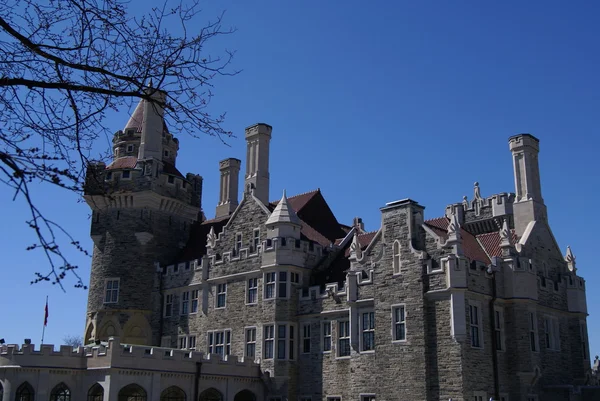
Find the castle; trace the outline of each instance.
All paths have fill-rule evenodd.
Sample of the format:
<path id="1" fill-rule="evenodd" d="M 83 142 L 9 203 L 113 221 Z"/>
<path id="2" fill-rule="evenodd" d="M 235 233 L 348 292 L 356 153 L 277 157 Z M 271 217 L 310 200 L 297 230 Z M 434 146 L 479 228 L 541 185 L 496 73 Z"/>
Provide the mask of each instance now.
<path id="1" fill-rule="evenodd" d="M 411 198 L 390 202 L 381 208 L 381 227 L 367 233 L 359 217 L 350 225 L 339 223 L 319 190 L 273 200 L 269 191 L 269 147 L 273 127 L 263 123 L 246 128 L 247 151 L 241 200 L 238 189 L 241 160 L 230 158 L 220 162 L 220 193 L 214 219 L 206 219 L 202 210 L 202 177 L 178 172 L 176 165 L 179 142 L 168 130 L 160 107 L 142 99 L 124 129 L 117 132 L 113 140 L 114 160 L 109 165 L 98 163 L 88 168 L 85 198 L 93 212 L 91 230 L 94 247 L 85 332 L 85 347 L 78 348 L 24 345 L 3 345 L 0 351 L 0 400 L 104 400 L 300 401 L 445 400 L 551 401 L 599 399 L 592 382 L 586 322 L 587 314 L 585 281 L 578 273 L 572 249 L 561 251 L 550 229 L 540 183 L 538 139 L 526 133 L 508 139 L 514 165 L 515 192 L 482 197 L 476 182 L 473 198 L 448 205 L 441 218 L 425 219 L 423 206 Z"/>

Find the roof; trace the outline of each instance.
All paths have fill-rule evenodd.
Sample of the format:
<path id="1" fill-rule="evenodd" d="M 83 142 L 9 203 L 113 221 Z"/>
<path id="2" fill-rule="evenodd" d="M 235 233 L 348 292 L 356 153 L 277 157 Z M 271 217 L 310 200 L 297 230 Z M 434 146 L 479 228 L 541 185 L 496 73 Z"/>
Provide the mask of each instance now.
<path id="1" fill-rule="evenodd" d="M 139 103 L 134 110 L 123 131 L 126 131 L 133 128 L 135 133 L 142 133 L 144 108 L 146 101 L 145 99 L 140 99 Z M 168 134 L 168 129 L 166 123 L 163 118 L 163 132 Z"/>
<path id="2" fill-rule="evenodd" d="M 136 156 L 127 156 L 123 157 L 120 157 L 116 159 L 106 167 L 107 170 L 120 169 L 132 169 L 136 166 L 138 159 Z M 163 161 L 163 171 L 164 173 L 177 176 L 181 178 L 185 178 L 179 170 L 172 164 L 168 162 Z"/>
<path id="3" fill-rule="evenodd" d="M 290 206 L 284 189 L 283 195 L 281 199 L 265 223 L 268 225 L 280 223 L 287 224 L 300 225 L 301 222 L 296 213 L 294 209 Z"/>
<path id="4" fill-rule="evenodd" d="M 361 249 L 363 250 L 370 244 L 377 233 L 379 231 L 374 231 L 370 232 L 361 234 L 358 235 L 358 239 Z M 350 248 L 351 247 L 347 246 L 344 255 L 347 257 L 351 256 L 350 255 Z"/>
<path id="5" fill-rule="evenodd" d="M 474 235 L 470 233 L 461 227 L 461 234 L 463 241 L 463 248 L 465 256 L 470 259 L 486 263 L 492 263 L 487 253 Z M 447 217 L 439 217 L 423 222 L 437 234 L 444 238 L 446 237 L 449 220 Z"/>
<path id="6" fill-rule="evenodd" d="M 485 251 L 490 258 L 494 256 L 501 256 L 501 250 L 500 245 L 501 241 L 500 232 L 492 232 L 478 235 L 476 237 L 479 242 L 482 246 Z M 513 244 L 518 241 L 517 236 L 514 229 L 510 229 Z"/>
<path id="7" fill-rule="evenodd" d="M 288 201 L 292 208 L 297 212 L 299 212 L 314 196 L 320 192 L 320 188 L 315 190 L 303 193 L 287 198 Z M 275 208 L 281 199 L 279 200 L 270 202 L 269 206 Z"/>

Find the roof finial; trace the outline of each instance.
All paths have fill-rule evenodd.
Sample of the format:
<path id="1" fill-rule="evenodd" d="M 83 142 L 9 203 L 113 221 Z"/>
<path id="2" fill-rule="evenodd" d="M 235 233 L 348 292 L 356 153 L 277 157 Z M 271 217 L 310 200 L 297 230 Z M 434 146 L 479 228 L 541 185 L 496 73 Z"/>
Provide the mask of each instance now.
<path id="1" fill-rule="evenodd" d="M 573 272 L 577 271 L 576 270 L 576 258 L 573 253 L 570 247 L 571 246 L 567 246 L 567 253 L 566 251 L 565 261 L 567 262 L 569 270 Z"/>
<path id="2" fill-rule="evenodd" d="M 507 219 L 504 219 L 503 222 L 502 227 L 500 231 L 500 235 L 501 241 L 500 246 L 502 247 L 511 246 L 512 242 L 511 233 L 509 228 Z"/>
<path id="3" fill-rule="evenodd" d="M 360 242 L 358 236 L 358 231 L 355 231 L 354 234 L 353 240 L 350 247 L 350 257 L 355 259 L 357 260 L 361 260 L 362 258 L 362 252 Z"/>

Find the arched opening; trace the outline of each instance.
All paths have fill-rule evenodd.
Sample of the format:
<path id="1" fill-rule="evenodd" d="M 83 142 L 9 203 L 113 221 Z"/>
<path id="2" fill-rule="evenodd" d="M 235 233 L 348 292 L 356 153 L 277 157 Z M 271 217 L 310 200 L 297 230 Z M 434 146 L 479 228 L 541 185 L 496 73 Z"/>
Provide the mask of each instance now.
<path id="1" fill-rule="evenodd" d="M 393 273 L 396 274 L 400 273 L 401 265 L 400 242 L 397 239 L 393 244 Z"/>
<path id="2" fill-rule="evenodd" d="M 15 401 L 34 401 L 34 392 L 33 387 L 27 382 L 23 382 L 18 388 L 16 392 L 16 394 Z"/>
<path id="3" fill-rule="evenodd" d="M 86 345 L 91 343 L 94 329 L 94 327 L 93 323 L 90 323 L 86 331 L 85 338 L 84 336 L 84 341 L 83 345 Z"/>
<path id="4" fill-rule="evenodd" d="M 118 397 L 118 401 L 147 401 L 147 396 L 146 392 L 143 388 L 138 385 L 134 384 L 130 384 L 122 388 L 119 393 Z"/>
<path id="5" fill-rule="evenodd" d="M 186 395 L 184 391 L 180 388 L 176 386 L 171 386 L 163 391 L 161 394 L 160 401 L 186 401 Z"/>
<path id="6" fill-rule="evenodd" d="M 61 383 L 54 387 L 54 388 L 51 392 L 50 397 L 50 401 L 71 401 L 71 396 L 70 389 L 63 383 Z"/>
<path id="7" fill-rule="evenodd" d="M 255 394 L 248 390 L 242 390 L 235 395 L 234 400 L 235 401 L 256 401 L 256 397 Z"/>
<path id="8" fill-rule="evenodd" d="M 87 401 L 103 401 L 104 395 L 104 390 L 102 386 L 97 383 L 92 386 L 88 392 Z"/>
<path id="9" fill-rule="evenodd" d="M 199 401 L 223 401 L 223 397 L 221 393 L 217 390 L 213 388 L 209 388 L 201 393 L 199 397 Z"/>

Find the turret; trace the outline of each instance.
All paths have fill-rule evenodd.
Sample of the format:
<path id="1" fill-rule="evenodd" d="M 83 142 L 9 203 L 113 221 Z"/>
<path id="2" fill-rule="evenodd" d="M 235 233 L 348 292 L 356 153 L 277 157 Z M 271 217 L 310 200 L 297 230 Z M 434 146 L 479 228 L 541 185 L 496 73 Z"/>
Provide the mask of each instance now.
<path id="1" fill-rule="evenodd" d="M 269 203 L 269 150 L 272 128 L 271 126 L 263 123 L 259 123 L 245 129 L 245 134 L 247 145 L 247 150 L 245 184 L 246 192 L 253 191 L 254 195 L 266 205 Z"/>
<path id="2" fill-rule="evenodd" d="M 289 205 L 285 190 L 281 199 L 268 219 L 265 224 L 268 231 L 267 237 L 271 238 L 275 238 L 279 237 L 288 238 L 300 239 L 301 222 L 293 208 Z"/>

